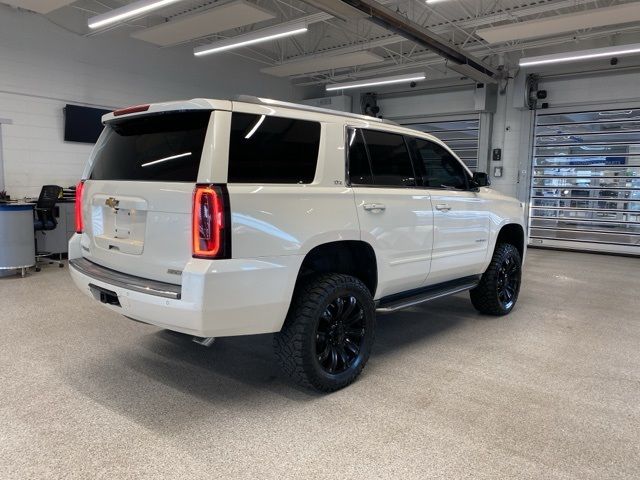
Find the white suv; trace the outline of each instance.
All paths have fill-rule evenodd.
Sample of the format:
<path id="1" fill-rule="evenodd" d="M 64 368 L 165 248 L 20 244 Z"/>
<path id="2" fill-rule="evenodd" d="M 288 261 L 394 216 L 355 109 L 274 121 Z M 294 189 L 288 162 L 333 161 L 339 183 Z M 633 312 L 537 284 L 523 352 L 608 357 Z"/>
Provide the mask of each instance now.
<path id="1" fill-rule="evenodd" d="M 432 136 L 374 118 L 249 97 L 237 101 L 199 99 L 131 107 L 103 116 L 104 130 L 93 151 L 76 193 L 76 232 L 69 244 L 70 272 L 79 289 L 129 318 L 190 335 L 206 345 L 215 337 L 274 332 L 274 349 L 285 371 L 302 384 L 326 392 L 351 384 L 363 369 L 372 348 L 376 312 L 389 312 L 469 289 L 472 303 L 481 312 L 494 315 L 509 314 L 517 300 L 525 251 L 525 228 L 522 203 L 486 188 L 488 176 L 471 172 L 444 143 Z"/>

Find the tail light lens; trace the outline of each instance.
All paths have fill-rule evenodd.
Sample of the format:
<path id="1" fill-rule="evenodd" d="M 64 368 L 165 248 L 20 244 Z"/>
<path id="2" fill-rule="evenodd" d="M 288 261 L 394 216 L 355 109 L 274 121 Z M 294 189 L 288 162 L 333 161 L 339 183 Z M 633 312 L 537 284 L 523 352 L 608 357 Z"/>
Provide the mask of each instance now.
<path id="1" fill-rule="evenodd" d="M 141 112 L 148 111 L 150 107 L 150 104 L 146 104 L 142 105 L 136 105 L 116 110 L 113 112 L 114 116 L 119 116 L 133 113 L 137 113 Z"/>
<path id="2" fill-rule="evenodd" d="M 83 233 L 84 227 L 82 211 L 82 201 L 84 184 L 84 180 L 82 180 L 76 185 L 75 202 L 75 229 L 76 233 Z"/>
<path id="3" fill-rule="evenodd" d="M 197 185 L 194 194 L 192 216 L 192 252 L 194 258 L 230 258 L 230 247 L 228 197 L 226 190 L 223 186 L 211 185 Z"/>

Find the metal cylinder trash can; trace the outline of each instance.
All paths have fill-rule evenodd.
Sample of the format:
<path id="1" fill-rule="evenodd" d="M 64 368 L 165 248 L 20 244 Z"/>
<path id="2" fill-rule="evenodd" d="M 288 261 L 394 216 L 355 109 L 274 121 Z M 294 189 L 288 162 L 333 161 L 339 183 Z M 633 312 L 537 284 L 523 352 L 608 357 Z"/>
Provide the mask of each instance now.
<path id="1" fill-rule="evenodd" d="M 33 218 L 33 205 L 29 204 L 21 204 L 0 204 L 0 273 L 10 270 L 21 269 L 23 277 L 26 269 L 27 268 L 35 265 L 35 252 Z"/>

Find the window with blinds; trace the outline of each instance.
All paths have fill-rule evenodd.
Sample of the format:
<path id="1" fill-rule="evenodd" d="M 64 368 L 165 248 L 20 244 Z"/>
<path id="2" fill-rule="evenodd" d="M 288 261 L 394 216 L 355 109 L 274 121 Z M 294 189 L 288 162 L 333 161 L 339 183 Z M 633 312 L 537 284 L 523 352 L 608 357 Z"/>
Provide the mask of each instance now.
<path id="1" fill-rule="evenodd" d="M 473 119 L 464 119 L 406 124 L 407 127 L 432 134 L 446 143 L 472 171 L 476 170 L 478 163 L 479 127 L 479 118 Z"/>
<path id="2" fill-rule="evenodd" d="M 530 243 L 581 249 L 594 249 L 611 252 L 640 254 L 640 109 L 616 110 L 550 114 L 538 114 L 536 118 L 530 209 Z"/>

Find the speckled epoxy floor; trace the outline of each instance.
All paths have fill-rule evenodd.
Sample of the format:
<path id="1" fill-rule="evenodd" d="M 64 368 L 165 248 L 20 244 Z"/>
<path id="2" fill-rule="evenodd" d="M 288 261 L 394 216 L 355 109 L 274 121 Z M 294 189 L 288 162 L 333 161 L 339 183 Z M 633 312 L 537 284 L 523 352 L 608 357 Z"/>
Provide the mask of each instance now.
<path id="1" fill-rule="evenodd" d="M 460 295 L 379 319 L 375 351 L 361 379 L 349 388 L 326 397 L 298 389 L 281 377 L 271 353 L 270 335 L 221 339 L 208 350 L 167 332 L 117 316 L 83 296 L 73 286 L 66 269 L 47 268 L 24 279 L 0 277 L 0 478 L 124 478 L 361 479 L 488 478 L 591 479 L 640 478 L 640 259 L 530 249 L 521 299 L 514 312 L 507 318 L 482 317 L 473 310 L 466 295 Z"/>

